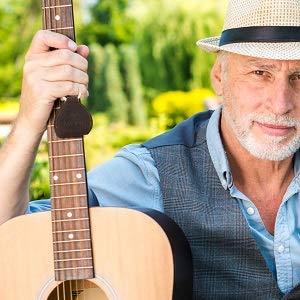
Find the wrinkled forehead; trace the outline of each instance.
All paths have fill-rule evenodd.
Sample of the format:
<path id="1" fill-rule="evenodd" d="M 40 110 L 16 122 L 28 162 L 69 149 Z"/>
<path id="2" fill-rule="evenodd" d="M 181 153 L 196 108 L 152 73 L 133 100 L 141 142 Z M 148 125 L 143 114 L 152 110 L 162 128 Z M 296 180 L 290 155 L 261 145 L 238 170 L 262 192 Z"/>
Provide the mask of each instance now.
<path id="1" fill-rule="evenodd" d="M 300 60 L 279 60 L 262 58 L 242 55 L 233 53 L 225 52 L 220 53 L 220 59 L 226 59 L 227 62 L 231 65 L 237 65 L 241 67 L 258 68 L 265 70 L 273 71 L 277 71 L 286 70 L 290 72 L 300 72 Z"/>

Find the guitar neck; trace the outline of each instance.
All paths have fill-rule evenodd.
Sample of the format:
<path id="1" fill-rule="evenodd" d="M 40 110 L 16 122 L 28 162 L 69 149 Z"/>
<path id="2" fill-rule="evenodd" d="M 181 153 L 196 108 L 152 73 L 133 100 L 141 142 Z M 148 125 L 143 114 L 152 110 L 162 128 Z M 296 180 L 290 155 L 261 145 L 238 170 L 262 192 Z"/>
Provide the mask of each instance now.
<path id="1" fill-rule="evenodd" d="M 47 130 L 49 149 L 50 183 L 52 206 L 52 226 L 55 276 L 56 281 L 94 278 L 91 241 L 86 174 L 83 138 L 60 138 L 56 135 L 54 127 L 54 120 L 62 105 L 62 101 L 58 99 L 55 104 L 48 122 Z M 43 28 L 49 30 L 63 34 L 74 40 L 75 38 L 72 0 L 43 0 Z"/>
<path id="2" fill-rule="evenodd" d="M 63 34 L 75 41 L 74 17 L 73 16 L 73 5 L 72 0 L 42 0 L 43 18 L 43 29 L 49 30 Z"/>

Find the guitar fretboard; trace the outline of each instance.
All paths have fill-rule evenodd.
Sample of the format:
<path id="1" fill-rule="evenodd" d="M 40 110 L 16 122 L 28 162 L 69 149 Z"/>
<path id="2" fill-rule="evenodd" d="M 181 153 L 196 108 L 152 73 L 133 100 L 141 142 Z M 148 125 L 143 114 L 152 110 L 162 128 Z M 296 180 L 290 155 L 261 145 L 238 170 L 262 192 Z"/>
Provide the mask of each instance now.
<path id="1" fill-rule="evenodd" d="M 69 37 L 75 41 L 75 34 L 73 16 L 73 7 L 72 0 L 42 0 L 43 18 L 43 28 L 52 31 L 61 33 Z"/>
<path id="2" fill-rule="evenodd" d="M 52 206 L 52 223 L 55 279 L 58 281 L 65 280 L 86 279 L 94 277 L 88 203 L 84 149 L 83 138 L 65 139 L 61 139 L 56 135 L 54 127 L 54 119 L 64 101 L 58 99 L 55 104 L 48 122 L 47 132 L 49 148 L 50 182 Z M 72 0 L 43 0 L 43 28 L 66 35 L 74 40 L 75 34 L 74 29 Z"/>

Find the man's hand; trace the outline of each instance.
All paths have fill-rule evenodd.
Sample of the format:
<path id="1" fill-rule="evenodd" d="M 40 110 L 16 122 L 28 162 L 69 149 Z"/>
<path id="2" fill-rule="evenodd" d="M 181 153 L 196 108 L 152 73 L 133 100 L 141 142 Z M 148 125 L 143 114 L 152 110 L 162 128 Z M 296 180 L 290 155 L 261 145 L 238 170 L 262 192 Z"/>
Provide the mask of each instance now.
<path id="1" fill-rule="evenodd" d="M 66 36 L 48 31 L 39 31 L 34 37 L 26 58 L 26 62 L 24 67 L 23 84 L 20 105 L 20 110 L 11 133 L 2 146 L 0 150 L 0 224 L 14 217 L 25 213 L 28 206 L 30 176 L 36 153 L 42 135 L 46 128 L 47 122 L 55 100 L 61 97 L 71 95 L 87 95 L 87 89 L 88 80 L 87 71 L 87 58 L 89 50 L 86 46 L 78 46 Z M 51 47 L 57 50 L 50 51 Z"/>
<path id="2" fill-rule="evenodd" d="M 40 135 L 45 131 L 47 122 L 55 100 L 58 98 L 69 95 L 87 95 L 88 76 L 87 71 L 88 64 L 86 59 L 90 50 L 85 46 L 78 46 L 70 39 L 63 35 L 49 31 L 42 30 L 36 33 L 26 56 L 24 68 L 22 91 L 20 105 L 20 110 L 16 122 L 16 126 L 20 128 L 24 128 L 24 126 L 34 134 Z M 50 51 L 51 47 L 57 50 Z"/>

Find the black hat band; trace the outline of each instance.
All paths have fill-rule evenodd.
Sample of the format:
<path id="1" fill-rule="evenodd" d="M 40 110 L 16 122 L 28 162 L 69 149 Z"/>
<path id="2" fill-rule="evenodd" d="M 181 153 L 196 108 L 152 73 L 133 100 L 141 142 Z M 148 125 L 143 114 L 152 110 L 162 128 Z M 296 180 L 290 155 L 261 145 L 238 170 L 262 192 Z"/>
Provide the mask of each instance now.
<path id="1" fill-rule="evenodd" d="M 250 27 L 245 27 L 229 29 L 223 31 L 220 40 L 219 46 L 235 43 L 247 43 L 251 42 L 262 43 L 275 43 L 296 42 L 300 42 L 300 26 L 254 26 Z"/>

